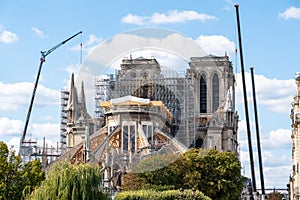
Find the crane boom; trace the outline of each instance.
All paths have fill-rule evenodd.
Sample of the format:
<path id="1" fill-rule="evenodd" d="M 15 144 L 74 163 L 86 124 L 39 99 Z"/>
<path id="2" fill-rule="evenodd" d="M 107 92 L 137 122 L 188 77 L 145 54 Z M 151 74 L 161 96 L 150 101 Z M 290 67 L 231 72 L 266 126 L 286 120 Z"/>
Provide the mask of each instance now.
<path id="1" fill-rule="evenodd" d="M 82 31 L 80 31 L 69 38 L 65 40 L 57 45 L 46 51 L 41 51 L 41 54 L 40 63 L 36 79 L 32 95 L 29 108 L 28 111 L 24 128 L 22 136 L 20 142 L 20 150 L 25 140 L 25 138 L 27 130 L 30 117 L 33 104 L 35 96 L 38 83 L 42 67 L 42 66 L 45 61 L 46 56 L 47 56 L 59 47 L 67 42 L 78 35 L 82 33 Z"/>
<path id="2" fill-rule="evenodd" d="M 46 51 L 41 51 L 41 59 L 45 59 L 45 57 L 51 53 L 56 49 L 67 42 L 75 37 L 80 34 L 82 34 L 82 31 L 79 32 L 69 38 L 65 40 L 59 44 Z"/>

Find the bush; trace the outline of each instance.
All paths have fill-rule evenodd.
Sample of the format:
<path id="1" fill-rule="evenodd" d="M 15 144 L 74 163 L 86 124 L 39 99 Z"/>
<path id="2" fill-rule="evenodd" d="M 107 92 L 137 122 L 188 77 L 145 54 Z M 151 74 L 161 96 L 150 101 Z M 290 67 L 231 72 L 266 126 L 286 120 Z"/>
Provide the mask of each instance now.
<path id="1" fill-rule="evenodd" d="M 148 199 L 155 200 L 178 200 L 182 199 L 187 200 L 211 200 L 209 197 L 205 196 L 202 192 L 198 191 L 186 190 L 182 191 L 178 190 L 168 190 L 164 191 L 148 190 L 140 190 L 136 191 L 127 191 L 119 193 L 115 196 L 114 200 L 144 200 Z"/>

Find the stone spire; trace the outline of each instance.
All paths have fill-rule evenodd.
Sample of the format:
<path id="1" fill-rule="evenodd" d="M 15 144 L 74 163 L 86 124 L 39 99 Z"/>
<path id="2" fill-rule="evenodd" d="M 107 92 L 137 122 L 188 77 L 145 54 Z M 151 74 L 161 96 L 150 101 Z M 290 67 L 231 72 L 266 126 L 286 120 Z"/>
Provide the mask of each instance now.
<path id="1" fill-rule="evenodd" d="M 76 120 L 77 116 L 76 109 L 78 104 L 78 100 L 76 88 L 74 82 L 74 75 L 72 72 L 71 78 L 69 92 L 69 97 L 67 105 L 68 117 L 68 121 L 70 122 L 74 122 Z"/>
<path id="2" fill-rule="evenodd" d="M 84 113 L 88 112 L 87 111 L 86 106 L 86 102 L 84 88 L 84 82 L 82 82 L 81 87 L 81 100 L 80 98 L 81 108 Z"/>

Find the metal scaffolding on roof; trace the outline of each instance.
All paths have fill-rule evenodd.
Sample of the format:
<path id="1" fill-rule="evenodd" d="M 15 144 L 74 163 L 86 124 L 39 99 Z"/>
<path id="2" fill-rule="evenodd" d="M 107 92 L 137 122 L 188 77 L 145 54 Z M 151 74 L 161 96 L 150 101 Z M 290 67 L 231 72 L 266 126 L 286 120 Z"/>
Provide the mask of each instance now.
<path id="1" fill-rule="evenodd" d="M 193 77 L 181 76 L 175 71 L 155 71 L 161 73 L 147 75 L 134 71 L 129 66 L 128 62 L 126 62 L 126 70 L 128 70 L 124 76 L 124 70 L 119 70 L 117 74 L 109 75 L 110 78 L 102 79 L 103 75 L 95 80 L 95 116 L 100 118 L 104 114 L 103 110 L 100 106 L 100 102 L 129 95 L 143 98 L 147 98 L 151 100 L 157 100 L 162 101 L 172 114 L 174 119 L 172 120 L 174 127 L 171 134 L 184 144 L 188 146 L 193 143 L 195 145 L 196 121 L 196 115 L 195 108 L 196 100 L 194 83 L 195 81 Z M 135 63 L 136 67 L 137 63 Z"/>

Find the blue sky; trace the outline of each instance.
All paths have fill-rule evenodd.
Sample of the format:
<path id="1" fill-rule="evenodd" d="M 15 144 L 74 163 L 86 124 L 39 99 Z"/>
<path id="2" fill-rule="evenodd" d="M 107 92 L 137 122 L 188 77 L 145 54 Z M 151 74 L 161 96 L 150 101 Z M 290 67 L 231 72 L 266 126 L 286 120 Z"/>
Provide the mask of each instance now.
<path id="1" fill-rule="evenodd" d="M 237 73 L 237 109 L 240 116 L 239 133 L 240 153 L 244 174 L 250 177 L 248 150 L 243 108 L 243 100 L 241 88 L 239 55 L 235 55 L 234 51 L 238 46 L 235 9 L 233 4 L 239 4 L 245 69 L 246 73 L 249 105 L 249 111 L 252 113 L 252 97 L 249 70 L 250 66 L 254 66 L 261 138 L 263 154 L 265 183 L 267 188 L 284 187 L 288 182 L 291 166 L 291 121 L 289 117 L 292 99 L 296 93 L 294 79 L 295 72 L 300 71 L 298 62 L 300 41 L 300 2 L 291 0 L 261 1 L 203 0 L 199 1 L 188 0 L 142 1 L 135 0 L 87 1 L 35 1 L 31 0 L 18 2 L 5 0 L 0 2 L 0 55 L 1 60 L 0 81 L 0 139 L 17 148 L 23 128 L 39 63 L 40 52 L 51 48 L 79 31 L 83 31 L 82 35 L 78 36 L 56 50 L 45 59 L 28 130 L 28 137 L 37 138 L 41 145 L 42 137 L 46 137 L 48 143 L 54 145 L 59 139 L 60 105 L 60 90 L 69 84 L 70 73 L 74 72 L 77 76 L 81 66 L 80 60 L 81 54 L 77 45 L 83 43 L 82 57 L 84 61 L 95 47 L 115 35 L 139 28 L 150 27 L 156 27 L 173 30 L 193 40 L 207 52 L 217 55 L 223 55 L 227 52 Z M 260 188 L 259 174 L 257 170 L 256 175 L 257 187 Z M 256 150 L 256 142 L 255 137 L 252 143 Z M 257 157 L 255 152 L 255 163 L 257 163 Z M 254 125 L 251 129 L 255 134 Z M 252 114 L 251 120 L 254 121 Z"/>

